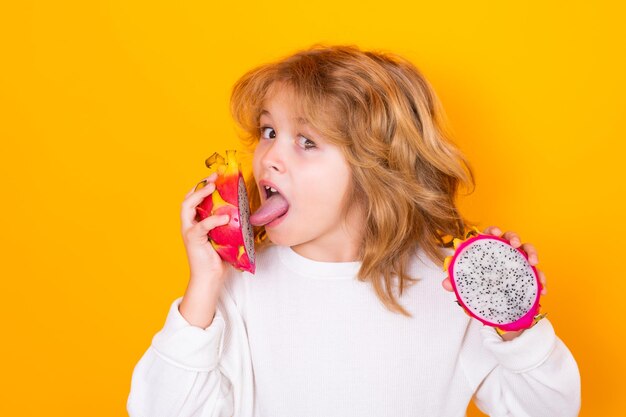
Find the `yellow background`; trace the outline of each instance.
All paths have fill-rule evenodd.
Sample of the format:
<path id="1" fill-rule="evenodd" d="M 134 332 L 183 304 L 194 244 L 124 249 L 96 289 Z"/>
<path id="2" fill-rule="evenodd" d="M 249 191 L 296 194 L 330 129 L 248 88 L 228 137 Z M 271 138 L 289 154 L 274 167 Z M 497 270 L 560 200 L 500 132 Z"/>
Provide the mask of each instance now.
<path id="1" fill-rule="evenodd" d="M 583 382 L 582 416 L 623 416 L 626 366 L 623 351 L 625 329 L 624 236 L 624 122 L 626 105 L 624 9 L 605 1 L 516 2 L 502 1 L 287 1 L 186 2 L 120 1 L 4 1 L 0 18 L 0 118 L 2 205 L 0 216 L 2 319 L 0 351 L 2 366 L 0 416 L 124 416 L 132 369 L 163 323 L 171 301 L 185 290 L 188 271 L 179 228 L 179 207 L 186 192 L 207 173 L 202 161 L 213 151 L 238 146 L 228 108 L 229 88 L 247 69 L 318 42 L 343 43 L 398 52 L 413 61 L 431 81 L 443 102 L 460 148 L 468 155 L 477 175 L 477 191 L 461 201 L 463 212 L 483 229 L 491 223 L 516 232 L 539 249 L 539 268 L 547 273 L 549 293 L 542 301 L 557 331 L 578 360 Z"/>

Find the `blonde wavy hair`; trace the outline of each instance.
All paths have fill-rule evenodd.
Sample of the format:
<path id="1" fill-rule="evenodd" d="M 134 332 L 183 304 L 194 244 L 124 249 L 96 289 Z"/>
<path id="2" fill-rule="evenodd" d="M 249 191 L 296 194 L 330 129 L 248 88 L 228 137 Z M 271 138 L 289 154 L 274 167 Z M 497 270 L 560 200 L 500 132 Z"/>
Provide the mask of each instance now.
<path id="1" fill-rule="evenodd" d="M 370 281 L 382 303 L 391 311 L 412 317 L 398 302 L 394 290 L 401 296 L 405 287 L 419 281 L 407 274 L 408 261 L 420 246 L 426 255 L 437 264 L 442 265 L 445 255 L 443 248 L 450 247 L 451 237 L 462 237 L 470 226 L 454 204 L 460 184 L 475 191 L 474 175 L 470 164 L 451 140 L 442 107 L 433 89 L 415 66 L 406 59 L 389 52 L 362 51 L 356 46 L 327 46 L 318 44 L 274 62 L 262 65 L 247 72 L 233 85 L 230 107 L 233 118 L 242 131 L 240 138 L 248 151 L 253 151 L 259 139 L 259 120 L 265 98 L 270 96 L 275 86 L 288 86 L 295 92 L 300 112 L 325 140 L 339 146 L 352 170 L 352 186 L 348 201 L 361 205 L 365 212 L 364 236 L 359 251 L 359 260 L 363 263 L 357 276 L 360 281 Z M 259 207 L 261 199 L 253 177 L 247 181 L 252 211 Z M 256 243 L 262 246 L 266 241 L 265 229 L 258 226 L 255 230 Z"/>

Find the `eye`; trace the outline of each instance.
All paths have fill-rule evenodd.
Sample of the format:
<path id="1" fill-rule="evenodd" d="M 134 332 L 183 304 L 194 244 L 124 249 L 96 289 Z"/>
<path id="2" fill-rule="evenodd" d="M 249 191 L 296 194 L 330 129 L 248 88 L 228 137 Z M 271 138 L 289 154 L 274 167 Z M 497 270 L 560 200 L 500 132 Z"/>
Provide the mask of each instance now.
<path id="1" fill-rule="evenodd" d="M 303 136 L 299 136 L 298 142 L 304 149 L 305 150 L 309 150 L 317 147 L 315 143 L 316 142 L 314 142 Z"/>
<path id="2" fill-rule="evenodd" d="M 260 129 L 261 137 L 265 138 L 266 139 L 271 139 L 276 137 L 276 134 L 273 128 L 266 126 L 261 126 Z"/>

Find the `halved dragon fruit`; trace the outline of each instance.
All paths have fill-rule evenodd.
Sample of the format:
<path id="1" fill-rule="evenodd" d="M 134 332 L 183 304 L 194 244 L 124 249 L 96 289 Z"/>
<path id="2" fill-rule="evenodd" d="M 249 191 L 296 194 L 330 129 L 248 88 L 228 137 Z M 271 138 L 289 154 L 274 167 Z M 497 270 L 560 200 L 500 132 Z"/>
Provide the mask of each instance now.
<path id="1" fill-rule="evenodd" d="M 540 306 L 539 301 L 542 288 L 536 268 L 529 263 L 527 254 L 522 250 L 511 246 L 507 240 L 495 236 L 482 234 L 475 228 L 466 234 L 466 240 L 454 239 L 454 254 L 446 258 L 443 269 L 447 271 L 459 305 L 470 315 L 486 325 L 494 327 L 500 332 L 520 330 L 531 327 L 536 320 L 543 316 L 539 315 Z"/>
<path id="2" fill-rule="evenodd" d="M 205 163 L 212 173 L 217 172 L 218 176 L 215 182 L 216 189 L 196 207 L 196 220 L 200 221 L 211 215 L 229 215 L 229 223 L 215 228 L 207 232 L 212 245 L 223 260 L 240 270 L 255 273 L 255 259 L 254 234 L 249 220 L 250 212 L 248 197 L 244 179 L 237 159 L 235 150 L 226 150 L 226 159 L 216 152 L 206 159 Z M 196 188 L 196 190 L 203 187 L 202 181 Z"/>

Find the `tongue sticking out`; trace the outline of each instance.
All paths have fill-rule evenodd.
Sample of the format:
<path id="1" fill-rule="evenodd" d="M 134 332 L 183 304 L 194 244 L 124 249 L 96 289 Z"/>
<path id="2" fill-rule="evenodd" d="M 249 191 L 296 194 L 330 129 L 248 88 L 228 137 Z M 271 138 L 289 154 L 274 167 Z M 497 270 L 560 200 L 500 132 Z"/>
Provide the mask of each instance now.
<path id="1" fill-rule="evenodd" d="M 289 207 L 287 200 L 281 194 L 273 194 L 259 207 L 255 213 L 250 216 L 250 223 L 256 226 L 261 226 L 269 223 L 280 216 L 286 213 Z"/>

